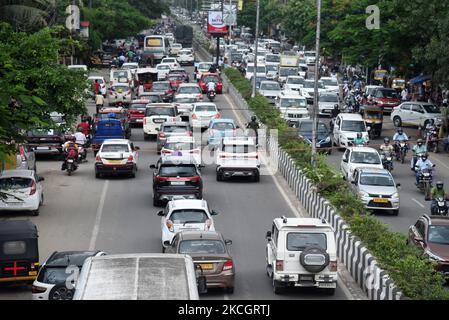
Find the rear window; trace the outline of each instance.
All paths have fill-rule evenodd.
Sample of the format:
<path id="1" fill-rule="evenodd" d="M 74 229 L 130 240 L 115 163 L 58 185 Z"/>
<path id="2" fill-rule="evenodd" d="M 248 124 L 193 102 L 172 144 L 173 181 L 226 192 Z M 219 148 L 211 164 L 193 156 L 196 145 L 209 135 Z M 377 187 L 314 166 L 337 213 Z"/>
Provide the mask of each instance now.
<path id="1" fill-rule="evenodd" d="M 214 76 L 206 76 L 203 78 L 203 82 L 206 83 L 212 82 L 216 83 L 220 81 L 219 80 L 218 77 Z"/>
<path id="2" fill-rule="evenodd" d="M 382 98 L 399 99 L 399 97 L 398 93 L 394 90 L 379 90 L 378 93 L 378 97 Z"/>
<path id="3" fill-rule="evenodd" d="M 381 164 L 381 162 L 380 158 L 378 154 L 373 152 L 362 152 L 354 151 L 356 152 L 352 152 L 350 161 L 352 162 L 350 163 L 369 164 Z"/>
<path id="4" fill-rule="evenodd" d="M 256 152 L 256 147 L 253 145 L 244 144 L 246 145 L 240 145 L 224 144 L 222 150 L 223 151 L 229 153 L 252 153 Z"/>
<path id="5" fill-rule="evenodd" d="M 216 254 L 225 254 L 225 247 L 222 241 L 216 240 L 185 240 L 180 243 L 179 253 L 186 254 L 193 253 Z"/>
<path id="6" fill-rule="evenodd" d="M 153 83 L 152 89 L 150 90 L 155 91 L 162 91 L 169 90 L 170 88 L 170 84 L 168 83 Z"/>
<path id="7" fill-rule="evenodd" d="M 187 132 L 188 130 L 187 126 L 178 126 L 172 125 L 174 126 L 169 125 L 171 126 L 163 126 L 162 131 L 167 133 L 176 132 Z"/>
<path id="8" fill-rule="evenodd" d="M 160 172 L 159 171 L 160 176 L 171 177 L 178 177 L 176 176 L 183 177 L 188 177 L 197 175 L 196 169 L 195 166 L 181 166 L 177 165 L 179 166 L 165 166 L 161 167 Z"/>
<path id="9" fill-rule="evenodd" d="M 66 267 L 44 267 L 46 268 L 42 270 L 39 275 L 39 282 L 45 283 L 48 284 L 56 284 L 65 283 L 65 282 L 71 273 L 66 273 Z"/>
<path id="10" fill-rule="evenodd" d="M 194 149 L 194 144 L 192 143 L 174 142 L 170 143 L 165 143 L 164 148 L 170 150 L 190 150 Z"/>
<path id="11" fill-rule="evenodd" d="M 148 104 L 144 103 L 141 103 L 143 104 L 132 104 L 129 106 L 129 110 L 139 110 L 146 109 L 146 105 Z M 156 97 L 159 99 L 157 95 Z"/>
<path id="12" fill-rule="evenodd" d="M 108 119 L 110 118 L 109 115 L 111 113 L 101 113 L 96 116 L 100 119 Z M 115 119 L 123 119 L 125 118 L 125 114 L 123 113 L 114 113 L 115 115 Z"/>
<path id="13" fill-rule="evenodd" d="M 230 130 L 235 129 L 235 125 L 233 123 L 227 122 L 218 122 L 213 124 L 212 129 L 219 130 Z"/>
<path id="14" fill-rule="evenodd" d="M 187 86 L 183 87 L 179 87 L 178 92 L 178 93 L 183 94 L 196 94 L 201 93 L 201 89 L 199 87 L 195 86 Z"/>
<path id="15" fill-rule="evenodd" d="M 104 152 L 129 152 L 129 146 L 126 144 L 105 144 L 104 146 L 103 144 L 101 151 Z"/>
<path id="16" fill-rule="evenodd" d="M 174 97 L 173 102 L 178 103 L 193 103 L 197 102 L 197 99 L 192 97 Z"/>
<path id="17" fill-rule="evenodd" d="M 10 177 L 8 178 L 0 178 L 0 189 L 3 190 L 16 190 L 20 189 L 29 188 L 33 185 L 33 180 L 29 178 L 14 177 Z"/>
<path id="18" fill-rule="evenodd" d="M 216 112 L 217 110 L 216 106 L 212 105 L 200 105 L 195 107 L 195 112 Z"/>
<path id="19" fill-rule="evenodd" d="M 287 251 L 302 251 L 306 248 L 312 246 L 320 247 L 325 250 L 327 249 L 327 239 L 326 234 L 322 233 L 307 233 L 291 232 L 287 234 Z"/>
<path id="20" fill-rule="evenodd" d="M 195 223 L 203 223 L 209 218 L 204 210 L 196 209 L 180 209 L 182 210 L 177 210 L 173 211 L 169 218 L 174 224 Z"/>
<path id="21" fill-rule="evenodd" d="M 27 249 L 25 241 L 7 241 L 3 243 L 3 247 L 2 250 L 4 255 L 21 255 L 25 254 Z"/>
<path id="22" fill-rule="evenodd" d="M 172 107 L 147 107 L 146 110 L 145 116 L 149 117 L 150 116 L 158 115 L 165 116 L 170 116 L 174 117 L 175 115 L 175 109 Z"/>
<path id="23" fill-rule="evenodd" d="M 130 90 L 131 89 L 127 86 L 113 86 L 110 88 L 114 91 L 121 92 L 125 92 Z"/>
<path id="24" fill-rule="evenodd" d="M 128 72 L 124 71 L 114 71 L 113 74 L 113 78 L 119 78 L 123 77 L 127 78 L 128 76 Z"/>

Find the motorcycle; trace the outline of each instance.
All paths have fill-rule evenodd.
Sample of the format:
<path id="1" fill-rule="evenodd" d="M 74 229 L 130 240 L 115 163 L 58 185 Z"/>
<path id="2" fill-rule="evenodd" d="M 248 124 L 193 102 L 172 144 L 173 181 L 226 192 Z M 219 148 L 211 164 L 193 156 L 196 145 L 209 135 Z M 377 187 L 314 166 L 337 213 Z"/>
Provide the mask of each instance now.
<path id="1" fill-rule="evenodd" d="M 407 145 L 408 144 L 404 141 L 400 141 L 395 144 L 396 153 L 396 159 L 402 163 L 404 163 L 408 148 Z"/>
<path id="2" fill-rule="evenodd" d="M 426 129 L 426 136 L 427 146 L 428 150 L 434 152 L 434 153 L 438 153 L 439 134 L 438 130 L 439 131 L 436 127 L 432 127 L 428 129 Z"/>
<path id="3" fill-rule="evenodd" d="M 382 155 L 382 163 L 384 168 L 390 172 L 393 170 L 393 156 L 391 152 L 383 152 Z"/>
<path id="4" fill-rule="evenodd" d="M 77 158 L 78 163 L 87 162 L 87 151 L 84 145 L 80 144 L 78 144 L 78 160 Z"/>
<path id="5" fill-rule="evenodd" d="M 448 214 L 448 208 L 446 199 L 439 197 L 434 200 L 436 205 L 432 207 L 432 211 L 431 214 L 434 215 L 447 216 Z"/>
<path id="6" fill-rule="evenodd" d="M 419 176 L 419 182 L 417 186 L 420 190 L 420 191 L 424 192 L 425 198 L 426 201 L 430 199 L 432 186 L 433 177 L 432 173 L 432 169 L 424 169 L 420 171 Z M 421 170 L 417 167 L 415 167 L 415 170 Z"/>
<path id="7" fill-rule="evenodd" d="M 208 90 L 207 96 L 210 102 L 214 102 L 212 101 L 214 100 L 216 95 L 215 91 L 210 90 L 209 92 Z"/>

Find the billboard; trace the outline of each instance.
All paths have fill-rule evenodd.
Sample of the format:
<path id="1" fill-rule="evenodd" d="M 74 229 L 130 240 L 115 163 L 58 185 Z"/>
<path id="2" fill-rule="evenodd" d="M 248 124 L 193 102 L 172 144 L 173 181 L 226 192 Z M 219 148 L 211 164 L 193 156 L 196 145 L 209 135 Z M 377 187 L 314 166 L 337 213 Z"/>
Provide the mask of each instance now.
<path id="1" fill-rule="evenodd" d="M 213 34 L 219 34 L 223 35 L 228 33 L 228 26 L 224 23 L 223 18 L 223 12 L 221 11 L 208 11 L 208 33 Z"/>

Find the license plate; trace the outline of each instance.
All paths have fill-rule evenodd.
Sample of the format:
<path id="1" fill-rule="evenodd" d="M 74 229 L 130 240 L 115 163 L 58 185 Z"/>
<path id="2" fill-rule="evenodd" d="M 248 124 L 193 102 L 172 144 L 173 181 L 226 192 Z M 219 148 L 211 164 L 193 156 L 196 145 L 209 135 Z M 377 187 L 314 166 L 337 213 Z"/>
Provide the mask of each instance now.
<path id="1" fill-rule="evenodd" d="M 113 164 L 119 164 L 123 161 L 121 160 L 108 160 L 108 163 Z"/>
<path id="2" fill-rule="evenodd" d="M 171 185 L 185 185 L 185 181 L 171 181 Z"/>
<path id="3" fill-rule="evenodd" d="M 6 204 L 8 207 L 12 207 L 21 206 L 22 204 L 22 202 L 6 202 Z"/>
<path id="4" fill-rule="evenodd" d="M 388 199 L 376 198 L 372 201 L 376 203 L 388 203 L 389 201 Z"/>
<path id="5" fill-rule="evenodd" d="M 156 123 L 162 123 L 166 121 L 165 119 L 153 119 L 153 122 Z"/>
<path id="6" fill-rule="evenodd" d="M 143 119 L 136 119 L 136 122 L 143 122 Z"/>
<path id="7" fill-rule="evenodd" d="M 300 280 L 303 281 L 313 281 L 313 276 L 308 276 L 308 275 L 306 276 L 300 276 Z"/>
<path id="8" fill-rule="evenodd" d="M 320 143 L 316 143 L 316 147 L 320 148 L 318 147 L 320 147 Z"/>
<path id="9" fill-rule="evenodd" d="M 51 148 L 49 147 L 38 147 L 35 149 L 40 150 L 48 150 Z"/>
<path id="10" fill-rule="evenodd" d="M 214 269 L 214 265 L 212 264 L 200 264 L 201 268 L 204 270 L 210 270 Z"/>
<path id="11" fill-rule="evenodd" d="M 68 163 L 73 163 L 75 161 L 71 160 L 67 160 Z"/>
<path id="12" fill-rule="evenodd" d="M 335 286 L 335 284 L 333 283 L 320 283 L 319 286 L 321 288 L 334 288 Z"/>

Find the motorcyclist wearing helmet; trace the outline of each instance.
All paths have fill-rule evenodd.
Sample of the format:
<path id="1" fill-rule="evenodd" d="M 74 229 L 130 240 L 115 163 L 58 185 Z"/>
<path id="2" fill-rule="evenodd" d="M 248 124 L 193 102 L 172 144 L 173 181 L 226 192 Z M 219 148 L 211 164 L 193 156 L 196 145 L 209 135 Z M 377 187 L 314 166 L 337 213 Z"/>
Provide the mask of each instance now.
<path id="1" fill-rule="evenodd" d="M 406 144 L 406 149 L 407 151 L 408 147 L 407 143 L 409 139 L 405 132 L 404 133 L 402 127 L 401 129 L 400 127 L 394 135 L 392 140 L 394 141 L 394 149 L 397 154 L 399 150 L 399 143 L 401 142 L 405 142 Z"/>
<path id="2" fill-rule="evenodd" d="M 78 159 L 78 154 L 79 150 L 78 146 L 75 142 L 76 140 L 75 136 L 71 135 L 73 136 L 68 137 L 66 142 L 63 145 L 63 153 L 64 151 L 63 163 L 61 169 L 61 170 L 65 170 L 66 166 L 66 162 L 68 158 L 76 160 Z M 77 166 L 77 161 L 74 161 L 75 166 Z"/>
<path id="3" fill-rule="evenodd" d="M 254 130 L 256 138 L 256 145 L 258 145 L 258 130 L 260 127 L 259 123 L 257 122 L 257 118 L 254 114 L 251 118 L 251 120 L 248 124 L 247 122 L 246 128 L 249 128 Z"/>
<path id="4" fill-rule="evenodd" d="M 384 143 L 380 146 L 381 156 L 383 160 L 385 154 L 390 154 L 394 151 L 394 147 L 390 144 L 390 139 L 387 137 L 384 138 Z"/>
<path id="5" fill-rule="evenodd" d="M 420 178 L 422 170 L 428 169 L 431 170 L 434 166 L 434 164 L 428 159 L 428 155 L 427 154 L 423 154 L 419 160 L 416 163 L 415 167 L 416 185 L 420 184 L 419 183 Z"/>
<path id="6" fill-rule="evenodd" d="M 444 184 L 442 181 L 438 181 L 436 184 L 436 186 L 432 188 L 431 193 L 431 197 L 432 201 L 431 206 L 431 214 L 434 214 L 435 211 L 437 206 L 437 199 L 441 199 L 448 200 L 448 195 L 444 189 Z"/>
<path id="7" fill-rule="evenodd" d="M 362 133 L 358 131 L 357 136 L 354 140 L 354 145 L 359 146 L 364 146 L 366 144 L 366 140 L 363 137 Z"/>
<path id="8" fill-rule="evenodd" d="M 412 149 L 414 155 L 412 159 L 411 160 L 411 170 L 414 170 L 415 165 L 418 159 L 422 154 L 426 154 L 427 152 L 427 146 L 424 144 L 422 139 L 418 139 L 417 142 L 417 143 Z"/>

